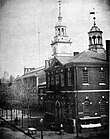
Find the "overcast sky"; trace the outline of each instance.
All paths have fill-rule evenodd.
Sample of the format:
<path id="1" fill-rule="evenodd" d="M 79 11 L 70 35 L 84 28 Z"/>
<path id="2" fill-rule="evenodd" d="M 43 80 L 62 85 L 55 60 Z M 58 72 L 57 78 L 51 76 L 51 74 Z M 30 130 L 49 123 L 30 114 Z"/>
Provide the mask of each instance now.
<path id="1" fill-rule="evenodd" d="M 52 50 L 51 49 L 51 40 L 53 40 L 54 34 L 54 27 L 58 20 L 58 4 L 57 0 L 1 0 L 0 17 L 0 35 L 1 39 L 0 42 L 0 77 L 4 77 L 3 76 L 4 71 L 7 71 L 11 75 L 15 76 L 23 74 L 24 67 L 36 67 L 44 65 L 44 60 L 50 58 Z M 97 13 L 96 16 L 96 23 L 99 28 L 103 31 L 103 44 L 105 49 L 105 40 L 110 39 L 110 4 L 109 0 L 62 0 L 62 11 L 63 21 L 67 27 L 67 34 L 72 40 L 72 47 L 73 51 L 78 51 L 80 52 L 88 49 L 88 33 L 93 24 L 93 16 L 88 13 L 94 10 L 92 9 L 95 8 Z M 38 38 L 38 31 L 40 32 L 39 39 Z M 40 44 L 39 42 L 40 39 Z"/>

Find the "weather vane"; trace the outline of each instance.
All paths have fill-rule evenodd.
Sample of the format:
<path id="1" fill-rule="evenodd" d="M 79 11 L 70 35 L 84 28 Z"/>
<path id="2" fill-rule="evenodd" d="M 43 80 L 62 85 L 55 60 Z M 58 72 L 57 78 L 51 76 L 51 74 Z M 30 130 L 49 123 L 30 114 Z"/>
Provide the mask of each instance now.
<path id="1" fill-rule="evenodd" d="M 61 0 L 58 1 L 59 5 L 59 13 L 58 20 L 61 21 L 62 20 L 61 13 Z"/>
<path id="2" fill-rule="evenodd" d="M 89 13 L 94 15 L 93 20 L 94 18 L 94 27 L 96 24 L 95 19 L 96 21 L 96 16 L 97 12 L 95 12 L 95 9 L 94 7 L 93 9 L 94 11 L 93 11 Z"/>

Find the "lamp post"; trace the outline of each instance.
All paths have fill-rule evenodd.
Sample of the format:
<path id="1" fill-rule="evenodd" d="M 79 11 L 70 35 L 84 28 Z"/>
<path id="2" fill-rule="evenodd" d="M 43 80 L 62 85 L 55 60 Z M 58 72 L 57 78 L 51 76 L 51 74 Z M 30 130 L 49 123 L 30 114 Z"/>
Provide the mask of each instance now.
<path id="1" fill-rule="evenodd" d="M 41 117 L 40 121 L 41 125 L 41 139 L 43 139 L 43 119 Z"/>

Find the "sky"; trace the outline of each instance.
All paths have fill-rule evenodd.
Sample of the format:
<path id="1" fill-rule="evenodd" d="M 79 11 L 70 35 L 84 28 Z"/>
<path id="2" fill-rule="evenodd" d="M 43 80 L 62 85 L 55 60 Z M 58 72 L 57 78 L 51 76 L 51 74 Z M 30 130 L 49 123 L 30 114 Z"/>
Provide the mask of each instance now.
<path id="1" fill-rule="evenodd" d="M 0 77 L 3 77 L 4 71 L 7 71 L 11 75 L 15 77 L 18 75 L 23 75 L 24 67 L 30 67 L 32 68 L 41 66 L 45 64 L 45 60 L 51 57 L 52 52 L 51 45 L 51 40 L 53 40 L 55 34 L 55 30 L 54 28 L 58 20 L 58 0 L 0 0 L 1 4 L 0 11 Z M 72 51 L 77 51 L 81 52 L 87 49 L 89 44 L 88 33 L 90 29 L 93 25 L 93 16 L 89 14 L 95 7 L 96 15 L 96 24 L 103 32 L 103 44 L 105 49 L 105 40 L 110 40 L 110 4 L 109 0 L 62 0 L 62 12 L 63 22 L 67 27 L 67 35 L 71 38 L 72 42 Z"/>

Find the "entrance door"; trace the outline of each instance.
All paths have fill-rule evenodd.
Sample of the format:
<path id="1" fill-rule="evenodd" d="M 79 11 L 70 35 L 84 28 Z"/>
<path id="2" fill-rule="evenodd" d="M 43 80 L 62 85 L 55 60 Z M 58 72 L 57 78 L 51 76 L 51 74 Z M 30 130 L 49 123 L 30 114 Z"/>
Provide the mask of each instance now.
<path id="1" fill-rule="evenodd" d="M 55 106 L 55 110 L 56 120 L 59 122 L 61 119 L 61 105 L 59 101 L 56 101 Z"/>

